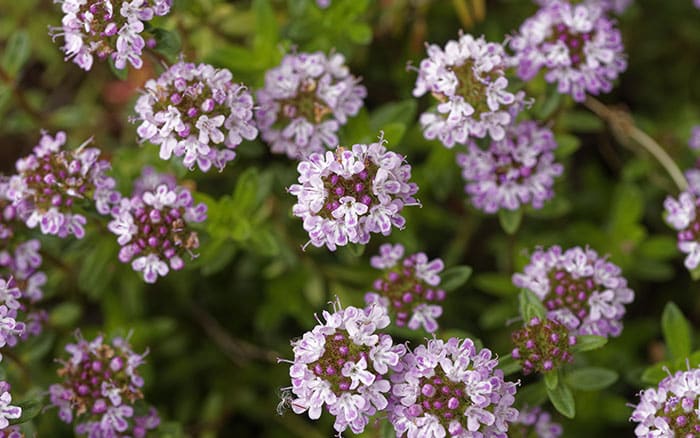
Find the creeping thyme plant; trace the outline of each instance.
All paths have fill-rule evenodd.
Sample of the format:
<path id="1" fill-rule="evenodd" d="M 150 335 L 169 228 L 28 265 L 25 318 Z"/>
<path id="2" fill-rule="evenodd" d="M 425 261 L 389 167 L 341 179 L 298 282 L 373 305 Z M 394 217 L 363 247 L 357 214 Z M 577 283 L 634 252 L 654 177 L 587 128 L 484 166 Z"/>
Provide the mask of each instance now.
<path id="1" fill-rule="evenodd" d="M 0 7 L 0 437 L 330 437 L 401 438 L 700 437 L 700 124 L 700 3 L 696 0 L 7 0 Z"/>

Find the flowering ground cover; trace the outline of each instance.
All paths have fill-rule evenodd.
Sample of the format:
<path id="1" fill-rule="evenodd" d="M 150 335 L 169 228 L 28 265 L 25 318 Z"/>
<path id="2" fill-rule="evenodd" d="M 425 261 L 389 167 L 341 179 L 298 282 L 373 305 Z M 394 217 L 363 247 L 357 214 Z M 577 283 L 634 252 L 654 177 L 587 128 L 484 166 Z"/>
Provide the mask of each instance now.
<path id="1" fill-rule="evenodd" d="M 0 437 L 367 437 L 700 437 L 700 299 L 700 80 L 700 2 L 691 0 L 54 0 L 0 1 Z"/>

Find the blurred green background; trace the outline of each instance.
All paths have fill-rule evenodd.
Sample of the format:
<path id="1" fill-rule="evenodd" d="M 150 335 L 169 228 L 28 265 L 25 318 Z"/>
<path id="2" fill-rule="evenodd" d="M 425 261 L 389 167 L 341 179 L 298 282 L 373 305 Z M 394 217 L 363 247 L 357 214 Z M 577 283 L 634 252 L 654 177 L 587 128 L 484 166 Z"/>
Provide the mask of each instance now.
<path id="1" fill-rule="evenodd" d="M 520 229 L 513 237 L 503 233 L 496 217 L 481 214 L 468 204 L 454 151 L 424 139 L 416 122 L 418 114 L 430 105 L 430 98 L 414 99 L 411 94 L 416 74 L 405 67 L 424 58 L 424 41 L 443 44 L 461 30 L 501 42 L 537 9 L 530 1 L 416 0 L 333 0 L 331 8 L 321 10 L 310 0 L 176 0 L 171 13 L 152 22 L 163 30 L 157 50 L 164 56 L 229 68 L 237 79 L 256 89 L 262 85 L 264 71 L 276 65 L 285 51 L 335 50 L 345 55 L 353 73 L 362 77 L 368 92 L 366 107 L 341 130 L 341 144 L 373 141 L 383 129 L 389 148 L 406 155 L 413 168 L 423 207 L 406 209 L 407 228 L 388 237 L 374 236 L 365 249 L 300 249 L 307 239 L 299 220 L 291 216 L 292 197 L 284 190 L 296 180 L 296 163 L 271 153 L 262 141 L 247 142 L 238 147 L 238 157 L 222 173 L 190 171 L 159 159 L 156 147 L 136 143 L 135 125 L 128 122 L 140 85 L 163 70 L 157 59 L 146 56 L 145 68 L 117 78 L 106 63 L 97 63 L 88 74 L 66 62 L 47 30 L 61 23 L 60 5 L 48 0 L 0 0 L 0 164 L 4 173 L 12 172 L 16 158 L 27 154 L 39 138 L 40 129 L 67 131 L 72 148 L 90 138 L 110 155 L 120 189 L 127 194 L 144 164 L 175 173 L 209 205 L 209 218 L 202 226 L 200 256 L 185 269 L 149 286 L 117 258 L 118 244 L 98 217 L 92 218 L 88 235 L 80 241 L 39 236 L 46 251 L 44 268 L 49 274 L 45 303 L 51 318 L 44 334 L 15 350 L 21 365 L 5 361 L 15 400 L 33 397 L 57 379 L 55 361 L 77 327 L 89 337 L 99 332 L 124 335 L 132 330 L 135 351 L 150 350 L 144 370 L 146 399 L 157 406 L 164 421 L 158 436 L 324 437 L 333 435 L 328 413 L 316 423 L 288 411 L 277 414 L 281 388 L 289 385 L 288 367 L 276 358 L 292 358 L 289 341 L 315 325 L 314 317 L 337 295 L 345 305 L 360 305 L 376 274 L 368 260 L 384 242 L 402 242 L 409 250 L 443 258 L 447 266 L 469 265 L 475 270 L 469 282 L 449 293 L 437 337 L 470 336 L 502 355 L 511 351 L 510 334 L 518 313 L 516 291 L 509 278 L 528 261 L 528 251 L 538 245 L 588 245 L 621 266 L 637 296 L 628 309 L 623 334 L 603 348 L 577 360 L 577 364 L 603 366 L 619 372 L 620 379 L 604 392 L 576 392 L 577 417 L 563 422 L 566 437 L 631 435 L 633 427 L 628 420 L 637 392 L 660 378 L 644 369 L 666 358 L 659 322 L 664 304 L 674 300 L 694 325 L 700 318 L 699 288 L 683 267 L 673 231 L 662 223 L 662 198 L 677 194 L 671 180 L 644 150 L 618 144 L 607 127 L 587 110 L 555 96 L 554 89 L 536 81 L 526 87 L 538 100 L 532 111 L 534 117 L 546 114 L 560 144 L 557 155 L 567 169 L 555 186 L 556 196 L 542 211 L 527 211 Z M 654 137 L 684 169 L 693 166 L 695 158 L 685 145 L 692 125 L 700 123 L 700 15 L 689 0 L 637 0 L 619 19 L 630 64 L 613 93 L 600 99 L 629 109 L 640 127 Z M 58 421 L 55 409 L 47 409 L 30 424 L 43 437 L 71 436 L 71 428 Z M 418 344 L 426 334 L 398 332 L 394 336 Z M 368 428 L 364 437 L 389 436 L 379 423 Z"/>

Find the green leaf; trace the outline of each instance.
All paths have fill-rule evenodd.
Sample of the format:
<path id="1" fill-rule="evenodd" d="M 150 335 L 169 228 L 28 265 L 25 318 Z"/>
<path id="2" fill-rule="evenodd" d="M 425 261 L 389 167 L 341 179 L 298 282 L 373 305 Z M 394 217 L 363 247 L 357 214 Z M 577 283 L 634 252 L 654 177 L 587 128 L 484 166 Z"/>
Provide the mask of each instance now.
<path id="1" fill-rule="evenodd" d="M 65 302 L 58 305 L 51 310 L 49 320 L 52 326 L 59 328 L 67 328 L 76 326 L 76 324 L 82 313 L 82 308 L 79 304 L 72 302 Z"/>
<path id="2" fill-rule="evenodd" d="M 504 375 L 508 375 L 513 374 L 521 370 L 521 366 L 518 360 L 513 359 L 511 355 L 510 354 L 503 356 L 499 357 L 499 368 L 503 371 Z"/>
<path id="3" fill-rule="evenodd" d="M 28 400 L 16 404 L 22 409 L 22 413 L 20 418 L 11 420 L 9 421 L 11 425 L 15 425 L 25 423 L 29 421 L 38 416 L 41 412 L 43 406 L 42 405 L 41 399 L 36 399 L 32 400 Z"/>
<path id="4" fill-rule="evenodd" d="M 268 0 L 254 0 L 252 4 L 252 10 L 255 16 L 255 33 L 254 44 L 255 50 L 259 55 L 261 51 L 268 52 L 275 49 L 275 46 L 278 40 L 278 27 L 274 11 Z"/>
<path id="5" fill-rule="evenodd" d="M 564 416 L 571 419 L 575 417 L 575 403 L 572 392 L 567 385 L 562 383 L 553 389 L 546 388 L 549 399 L 554 407 Z"/>
<path id="6" fill-rule="evenodd" d="M 526 323 L 535 317 L 542 319 L 546 318 L 546 311 L 542 303 L 534 293 L 526 289 L 522 289 L 519 295 L 519 305 L 520 313 Z"/>
<path id="7" fill-rule="evenodd" d="M 236 186 L 232 195 L 232 205 L 240 216 L 250 216 L 256 207 L 257 193 L 260 178 L 256 168 L 249 168 L 241 174 L 236 183 Z"/>
<path id="8" fill-rule="evenodd" d="M 559 374 L 557 370 L 551 370 L 553 371 L 545 372 L 544 375 L 544 379 L 545 385 L 548 390 L 552 390 L 556 389 L 559 383 Z"/>
<path id="9" fill-rule="evenodd" d="M 236 252 L 236 244 L 228 239 L 221 239 L 208 243 L 210 244 L 204 246 L 201 253 L 198 261 L 201 267 L 201 272 L 203 276 L 209 276 L 221 271 L 223 269 L 231 262 Z"/>
<path id="10" fill-rule="evenodd" d="M 516 233 L 519 227 L 522 220 L 523 214 L 522 209 L 514 210 L 500 209 L 498 212 L 498 216 L 500 224 L 502 228 L 507 234 L 512 235 Z"/>
<path id="11" fill-rule="evenodd" d="M 618 375 L 615 371 L 599 367 L 587 367 L 574 370 L 567 374 L 566 379 L 566 383 L 572 388 L 585 391 L 594 391 L 601 390 L 613 384 L 618 379 Z"/>
<path id="12" fill-rule="evenodd" d="M 25 30 L 16 30 L 9 38 L 5 47 L 2 59 L 2 66 L 6 73 L 12 77 L 16 76 L 27 61 L 30 55 L 31 47 L 29 36 Z"/>
<path id="13" fill-rule="evenodd" d="M 180 54 L 181 48 L 181 42 L 179 34 L 176 32 L 158 28 L 150 30 L 156 40 L 156 45 L 155 50 L 169 58 L 175 58 Z"/>
<path id="14" fill-rule="evenodd" d="M 386 140 L 389 144 L 396 145 L 400 143 L 403 137 L 406 130 L 406 125 L 402 123 L 391 123 L 383 127 L 382 131 Z"/>
<path id="15" fill-rule="evenodd" d="M 663 361 L 646 368 L 640 377 L 641 381 L 648 385 L 656 385 L 662 380 L 669 375 L 667 371 L 669 368 L 669 361 Z"/>
<path id="16" fill-rule="evenodd" d="M 691 351 L 692 345 L 692 337 L 690 325 L 678 307 L 672 302 L 668 302 L 663 311 L 661 323 L 663 336 L 671 359 L 678 359 L 688 357 Z"/>
<path id="17" fill-rule="evenodd" d="M 370 43 L 372 39 L 372 31 L 371 27 L 364 23 L 356 23 L 349 26 L 348 31 L 348 35 L 351 41 L 358 44 L 364 45 Z"/>
<path id="18" fill-rule="evenodd" d="M 588 111 L 578 110 L 570 110 L 563 113 L 560 120 L 560 123 L 563 129 L 567 131 L 582 132 L 600 132 L 604 127 L 603 122 L 596 116 Z"/>
<path id="19" fill-rule="evenodd" d="M 393 123 L 399 123 L 404 125 L 408 125 L 412 123 L 417 109 L 417 104 L 415 99 L 408 99 L 402 101 L 385 104 L 373 111 L 370 118 L 370 126 L 372 131 L 376 133 Z M 386 137 L 390 142 L 394 142 L 392 138 Z"/>
<path id="20" fill-rule="evenodd" d="M 361 257 L 364 253 L 365 249 L 365 245 L 356 243 L 349 243 L 346 248 L 347 248 L 347 251 L 351 256 L 356 257 Z"/>
<path id="21" fill-rule="evenodd" d="M 440 287 L 446 291 L 451 291 L 457 289 L 467 282 L 472 273 L 472 268 L 468 266 L 455 266 L 445 270 L 441 275 L 441 280 Z"/>
<path id="22" fill-rule="evenodd" d="M 527 385 L 518 390 L 516 394 L 516 397 L 518 405 L 537 406 L 541 405 L 546 401 L 547 397 L 546 387 L 542 381 L 538 381 L 538 382 Z"/>
<path id="23" fill-rule="evenodd" d="M 482 273 L 474 277 L 474 285 L 480 290 L 496 296 L 505 297 L 511 297 L 518 293 L 519 289 L 511 283 L 512 281 L 510 276 L 500 273 Z"/>
<path id="24" fill-rule="evenodd" d="M 597 349 L 603 347 L 607 343 L 608 339 L 602 336 L 592 335 L 581 335 L 576 337 L 577 343 L 572 347 L 572 351 L 577 352 L 589 351 Z"/>
<path id="25" fill-rule="evenodd" d="M 557 147 L 554 152 L 556 158 L 560 160 L 572 154 L 578 150 L 581 144 L 581 140 L 577 137 L 571 134 L 555 134 L 555 140 L 557 144 Z"/>

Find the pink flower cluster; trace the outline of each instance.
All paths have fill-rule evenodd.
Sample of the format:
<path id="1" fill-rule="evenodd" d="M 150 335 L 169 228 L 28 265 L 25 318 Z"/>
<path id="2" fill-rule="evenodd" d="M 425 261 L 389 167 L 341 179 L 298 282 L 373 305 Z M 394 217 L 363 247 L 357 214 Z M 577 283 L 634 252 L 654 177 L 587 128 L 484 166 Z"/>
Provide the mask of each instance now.
<path id="1" fill-rule="evenodd" d="M 145 353 L 140 355 L 133 352 L 127 340 L 117 337 L 110 343 L 105 341 L 102 335 L 91 341 L 86 340 L 77 332 L 77 343 L 67 345 L 66 350 L 71 356 L 67 359 L 59 359 L 62 367 L 58 372 L 64 383 L 50 385 L 49 392 L 51 404 L 57 407 L 59 418 L 66 423 L 75 423 L 75 434 L 93 437 L 145 437 L 147 429 L 153 429 L 158 426 L 159 420 L 154 408 L 142 416 L 136 414 L 134 407 L 136 401 L 143 399 L 142 388 L 145 382 L 136 369 L 144 363 Z"/>
<path id="2" fill-rule="evenodd" d="M 359 79 L 350 74 L 343 55 L 336 53 L 326 56 L 323 52 L 287 54 L 279 66 L 267 71 L 265 75 L 265 87 L 257 92 L 257 99 L 260 106 L 256 111 L 256 119 L 263 139 L 271 145 L 272 152 L 285 154 L 294 159 L 304 159 L 312 153 L 320 153 L 326 148 L 334 148 L 338 145 L 337 130 L 347 122 L 348 117 L 357 114 L 363 104 L 363 100 L 367 93 L 365 87 L 359 84 Z"/>
<path id="3" fill-rule="evenodd" d="M 546 250 L 539 248 L 531 256 L 530 263 L 524 268 L 524 272 L 513 274 L 513 283 L 518 287 L 529 289 L 541 299 L 547 312 L 547 317 L 561 322 L 570 330 L 572 335 L 587 334 L 603 336 L 618 336 L 622 330 L 621 320 L 625 313 L 625 304 L 632 303 L 635 293 L 628 287 L 626 279 L 622 277 L 620 267 L 600 257 L 593 249 L 576 247 L 564 251 L 558 246 L 553 246 Z"/>
<path id="4" fill-rule="evenodd" d="M 75 150 L 62 149 L 67 139 L 65 133 L 59 131 L 54 138 L 44 132 L 38 145 L 34 147 L 32 154 L 17 161 L 16 166 L 17 174 L 11 176 L 3 187 L 4 195 L 12 204 L 14 214 L 24 221 L 29 228 L 39 227 L 42 233 L 64 237 L 71 235 L 81 238 L 85 235 L 84 227 L 86 219 L 79 209 L 92 201 L 99 214 L 108 214 L 111 206 L 119 201 L 119 194 L 114 190 L 115 181 L 105 173 L 110 167 L 109 162 L 100 158 L 100 149 L 88 147 L 84 144 Z"/>
<path id="5" fill-rule="evenodd" d="M 67 59 L 71 59 L 84 70 L 91 70 L 95 55 L 99 59 L 111 58 L 118 69 L 125 69 L 128 61 L 134 68 L 140 69 L 143 64 L 141 57 L 145 42 L 141 34 L 144 30 L 144 24 L 157 16 L 166 15 L 170 10 L 173 0 L 55 0 L 61 4 L 64 15 L 61 27 L 51 28 L 52 37 L 63 36 L 64 42 L 62 49 Z"/>
<path id="6" fill-rule="evenodd" d="M 303 219 L 303 227 L 309 234 L 311 244 L 317 247 L 326 246 L 331 250 L 349 243 L 367 244 L 371 233 L 390 234 L 392 227 L 404 228 L 405 220 L 401 213 L 404 206 L 419 205 L 414 196 L 418 189 L 417 185 L 409 181 L 411 174 L 411 166 L 404 163 L 404 157 L 386 149 L 381 138 L 378 142 L 370 144 L 356 144 L 349 148 L 340 147 L 334 152 L 328 151 L 324 154 L 314 153 L 298 164 L 298 183 L 289 187 L 288 191 L 298 199 L 293 208 L 293 214 Z"/>
<path id="7" fill-rule="evenodd" d="M 212 165 L 221 170 L 236 156 L 235 149 L 244 139 L 253 140 L 257 135 L 258 131 L 252 120 L 253 114 L 253 98 L 243 84 L 234 84 L 231 72 L 226 69 L 217 69 L 207 64 L 186 63 L 181 61 L 171 66 L 156 79 L 149 80 L 144 87 L 144 92 L 137 101 L 135 108 L 138 116 L 135 120 L 142 121 L 137 130 L 140 139 L 160 146 L 160 157 L 166 161 L 173 156 L 182 157 L 183 164 L 190 169 L 196 164 L 203 171 L 208 171 Z"/>
<path id="8" fill-rule="evenodd" d="M 466 143 L 470 137 L 482 138 L 488 135 L 495 140 L 502 140 L 505 135 L 505 128 L 514 120 L 510 110 L 519 107 L 523 103 L 524 95 L 508 91 L 509 82 L 505 75 L 508 58 L 501 44 L 486 42 L 483 37 L 475 39 L 471 34 L 461 35 L 457 41 L 450 40 L 443 49 L 435 44 L 427 47 L 428 57 L 420 62 L 416 83 L 413 93 L 416 98 L 430 92 L 438 101 L 437 109 L 424 112 L 419 119 L 426 139 L 438 139 L 447 147 L 453 147 L 455 143 Z"/>
<path id="9" fill-rule="evenodd" d="M 438 287 L 441 281 L 439 273 L 444 269 L 444 264 L 441 259 L 429 260 L 423 252 L 404 257 L 404 247 L 400 244 L 385 244 L 380 247 L 380 254 L 372 257 L 370 261 L 372 267 L 385 271 L 384 277 L 375 280 L 373 285 L 375 292 L 366 292 L 365 301 L 368 305 L 375 304 L 383 306 L 394 320 L 394 324 L 400 327 L 408 326 L 411 330 L 418 330 L 421 326 L 429 333 L 435 332 L 438 327 L 436 319 L 442 315 L 443 309 L 438 303 L 445 299 L 445 291 Z"/>
<path id="10" fill-rule="evenodd" d="M 122 247 L 119 253 L 119 259 L 124 263 L 131 262 L 132 269 L 143 274 L 144 281 L 154 283 L 158 277 L 167 275 L 170 270 L 178 270 L 184 267 L 183 255 L 188 254 L 193 257 L 193 251 L 199 247 L 198 233 L 192 229 L 191 225 L 205 220 L 207 208 L 204 203 L 195 204 L 190 191 L 183 187 L 175 186 L 171 178 L 148 176 L 150 182 L 136 184 L 139 190 L 134 193 L 131 198 L 123 198 L 120 204 L 112 210 L 113 219 L 108 225 L 108 229 L 118 237 L 117 241 Z M 158 184 L 155 188 L 148 185 L 154 183 Z"/>

